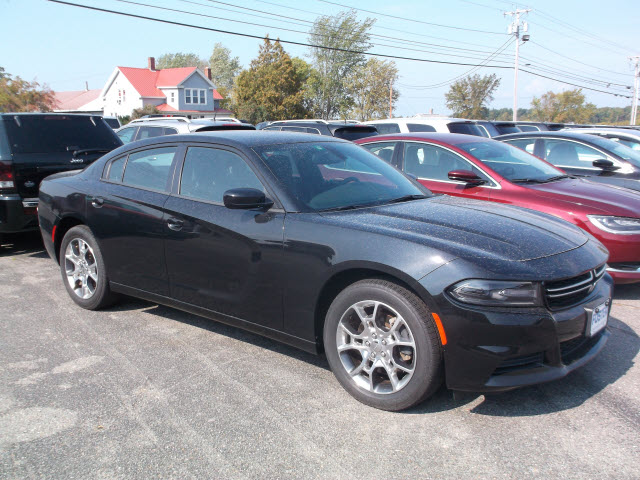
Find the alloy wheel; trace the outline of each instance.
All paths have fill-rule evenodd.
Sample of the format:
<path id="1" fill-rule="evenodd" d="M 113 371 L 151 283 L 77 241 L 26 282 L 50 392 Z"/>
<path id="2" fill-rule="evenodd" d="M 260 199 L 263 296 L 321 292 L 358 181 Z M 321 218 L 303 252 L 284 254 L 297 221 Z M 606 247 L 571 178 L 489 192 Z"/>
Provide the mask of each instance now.
<path id="1" fill-rule="evenodd" d="M 90 299 L 94 294 L 98 284 L 98 268 L 96 259 L 92 248 L 86 241 L 80 238 L 74 238 L 68 243 L 65 253 L 65 270 L 68 282 L 74 293 L 81 299 Z"/>

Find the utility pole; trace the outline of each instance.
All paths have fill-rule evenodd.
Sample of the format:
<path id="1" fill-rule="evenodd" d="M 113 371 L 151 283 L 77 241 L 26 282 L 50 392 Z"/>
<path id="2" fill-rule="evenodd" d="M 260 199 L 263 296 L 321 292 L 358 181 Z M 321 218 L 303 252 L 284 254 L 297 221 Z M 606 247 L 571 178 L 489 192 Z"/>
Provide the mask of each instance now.
<path id="1" fill-rule="evenodd" d="M 521 15 L 525 14 L 531 11 L 531 9 L 518 9 L 508 12 L 504 12 L 504 16 L 510 15 L 513 19 L 512 23 L 508 26 L 508 33 L 516 37 L 515 46 L 514 82 L 513 114 L 513 121 L 517 121 L 517 104 L 518 96 L 517 98 L 518 77 L 519 55 L 520 38 L 521 28 L 523 32 L 528 32 L 528 26 L 526 22 L 521 23 Z M 523 34 L 522 39 L 523 43 L 529 40 L 529 34 Z"/>
<path id="2" fill-rule="evenodd" d="M 389 118 L 392 118 L 392 107 L 393 89 L 393 84 L 394 83 L 390 82 L 390 87 L 389 106 Z"/>
<path id="3" fill-rule="evenodd" d="M 629 59 L 635 63 L 634 74 L 634 83 L 633 94 L 632 107 L 630 119 L 630 125 L 636 125 L 636 121 L 638 108 L 638 98 L 640 87 L 640 56 L 629 57 Z"/>

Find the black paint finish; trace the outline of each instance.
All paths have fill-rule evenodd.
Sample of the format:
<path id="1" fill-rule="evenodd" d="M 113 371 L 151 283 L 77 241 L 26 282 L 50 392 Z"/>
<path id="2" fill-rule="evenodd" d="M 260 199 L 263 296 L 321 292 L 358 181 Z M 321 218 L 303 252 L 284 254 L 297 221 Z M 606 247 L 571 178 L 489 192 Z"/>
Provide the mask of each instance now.
<path id="1" fill-rule="evenodd" d="M 579 361 L 565 365 L 560 357 L 560 343 L 584 335 L 587 318 L 586 310 L 607 300 L 612 294 L 612 280 L 607 274 L 582 303 L 556 312 L 545 308 L 483 308 L 460 304 L 445 294 L 446 288 L 462 279 L 477 278 L 542 282 L 572 277 L 606 263 L 608 252 L 598 241 L 566 222 L 544 214 L 520 208 L 443 196 L 335 212 L 304 212 L 297 208 L 286 188 L 251 149 L 266 144 L 316 142 L 349 143 L 328 137 L 257 131 L 160 137 L 126 145 L 103 157 L 81 173 L 54 175 L 43 182 L 40 192 L 39 220 L 47 251 L 56 260 L 61 237 L 72 224 L 85 223 L 92 229 L 100 246 L 114 290 L 158 302 L 244 328 L 310 351 L 321 351 L 320 336 L 325 311 L 335 294 L 354 280 L 375 277 L 387 277 L 410 288 L 441 318 L 449 342 L 443 347 L 448 387 L 463 390 L 501 390 L 560 377 L 594 356 L 603 347 L 607 334 L 603 333 L 586 346 Z M 130 152 L 163 145 L 218 146 L 241 154 L 262 181 L 274 205 L 269 209 L 233 210 L 219 204 L 182 197 L 178 195 L 183 148 L 173 162 L 171 184 L 163 194 L 101 180 L 106 162 Z M 495 374 L 504 361 L 532 353 L 544 355 L 545 362 L 532 369 Z M 103 202 L 97 207 L 92 203 L 98 198 Z"/>

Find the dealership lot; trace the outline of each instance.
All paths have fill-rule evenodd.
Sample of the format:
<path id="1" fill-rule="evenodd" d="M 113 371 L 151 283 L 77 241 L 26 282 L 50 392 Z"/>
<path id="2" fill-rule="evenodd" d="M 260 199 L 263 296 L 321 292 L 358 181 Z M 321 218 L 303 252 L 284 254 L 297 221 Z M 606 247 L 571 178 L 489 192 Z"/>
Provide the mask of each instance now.
<path id="1" fill-rule="evenodd" d="M 454 399 L 446 389 L 417 408 L 401 413 L 388 413 L 361 405 L 339 386 L 324 360 L 272 341 L 179 311 L 134 299 L 97 313 L 80 309 L 68 298 L 55 263 L 46 256 L 37 235 L 24 235 L 0 251 L 0 467 L 1 478 L 451 478 L 637 478 L 640 467 L 640 367 L 635 363 L 640 349 L 640 286 L 618 286 L 610 322 L 612 335 L 606 349 L 593 362 L 561 381 L 493 396 L 468 395 Z"/>

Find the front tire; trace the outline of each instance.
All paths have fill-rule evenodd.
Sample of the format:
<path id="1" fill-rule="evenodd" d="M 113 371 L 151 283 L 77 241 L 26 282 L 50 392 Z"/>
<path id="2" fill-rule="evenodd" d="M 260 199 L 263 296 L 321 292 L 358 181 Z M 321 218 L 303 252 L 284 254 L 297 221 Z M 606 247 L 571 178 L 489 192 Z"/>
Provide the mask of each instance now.
<path id="1" fill-rule="evenodd" d="M 61 243 L 60 252 L 60 266 L 62 278 L 68 293 L 75 303 L 88 310 L 97 310 L 112 304 L 116 298 L 110 290 L 105 265 L 97 242 L 90 229 L 84 225 L 79 225 L 70 229 L 65 235 Z"/>
<path id="2" fill-rule="evenodd" d="M 442 349 L 437 331 L 429 310 L 423 301 L 407 289 L 389 281 L 378 279 L 371 279 L 357 282 L 344 289 L 333 301 L 326 315 L 323 334 L 324 346 L 328 362 L 336 378 L 347 391 L 360 402 L 382 410 L 399 411 L 414 406 L 433 394 L 442 385 Z"/>

